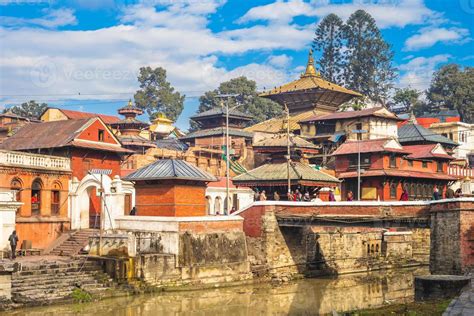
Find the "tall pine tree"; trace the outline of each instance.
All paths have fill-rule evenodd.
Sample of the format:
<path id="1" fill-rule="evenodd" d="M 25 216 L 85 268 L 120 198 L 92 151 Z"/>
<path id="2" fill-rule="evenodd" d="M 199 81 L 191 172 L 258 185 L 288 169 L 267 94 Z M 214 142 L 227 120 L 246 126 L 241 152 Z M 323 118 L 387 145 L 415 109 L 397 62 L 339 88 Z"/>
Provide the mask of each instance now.
<path id="1" fill-rule="evenodd" d="M 343 48 L 344 31 L 343 33 L 344 23 L 336 14 L 328 14 L 317 26 L 313 43 L 313 49 L 321 53 L 321 57 L 317 63 L 322 75 L 326 80 L 336 83 L 340 83 L 342 78 L 342 71 L 344 63 Z"/>
<path id="2" fill-rule="evenodd" d="M 349 17 L 344 28 L 344 37 L 346 41 L 346 63 L 344 71 L 344 82 L 347 87 L 366 95 L 371 99 L 385 105 L 389 94 L 393 86 L 393 81 L 396 77 L 395 69 L 392 64 L 393 53 L 389 44 L 385 42 L 378 28 L 374 19 L 364 10 L 358 10 Z"/>

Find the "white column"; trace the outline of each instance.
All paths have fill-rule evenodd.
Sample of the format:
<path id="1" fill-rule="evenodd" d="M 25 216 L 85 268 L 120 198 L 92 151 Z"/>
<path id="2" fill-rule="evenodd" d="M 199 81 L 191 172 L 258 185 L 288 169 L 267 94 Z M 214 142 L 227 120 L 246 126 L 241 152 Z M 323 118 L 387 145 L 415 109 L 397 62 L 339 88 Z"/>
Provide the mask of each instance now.
<path id="1" fill-rule="evenodd" d="M 15 228 L 16 210 L 24 203 L 14 201 L 15 196 L 13 191 L 7 190 L 9 191 L 1 191 L 0 194 L 0 250 L 9 250 L 9 243 L 8 238 Z"/>

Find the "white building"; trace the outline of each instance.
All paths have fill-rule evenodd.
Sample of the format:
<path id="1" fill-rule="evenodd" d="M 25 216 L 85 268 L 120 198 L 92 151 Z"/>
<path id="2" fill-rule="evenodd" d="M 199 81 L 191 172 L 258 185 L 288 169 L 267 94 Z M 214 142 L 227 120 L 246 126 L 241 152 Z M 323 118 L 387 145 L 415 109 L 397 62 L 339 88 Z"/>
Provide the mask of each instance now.
<path id="1" fill-rule="evenodd" d="M 209 183 L 206 192 L 207 207 L 207 211 L 209 215 L 222 215 L 225 213 L 226 187 L 226 177 L 221 177 L 219 182 L 213 182 Z M 233 208 L 237 211 L 242 209 L 246 207 L 251 204 L 254 200 L 254 192 L 250 188 L 238 187 L 234 186 L 230 180 L 229 201 L 230 199 L 231 209 Z"/>

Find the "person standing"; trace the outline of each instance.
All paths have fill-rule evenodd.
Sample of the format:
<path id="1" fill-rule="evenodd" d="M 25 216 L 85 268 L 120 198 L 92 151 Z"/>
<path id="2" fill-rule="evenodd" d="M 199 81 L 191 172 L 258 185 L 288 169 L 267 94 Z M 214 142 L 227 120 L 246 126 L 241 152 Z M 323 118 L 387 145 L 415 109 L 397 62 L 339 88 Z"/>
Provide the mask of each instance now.
<path id="1" fill-rule="evenodd" d="M 279 201 L 280 199 L 280 197 L 277 191 L 275 191 L 273 195 L 273 197 L 275 201 Z"/>
<path id="2" fill-rule="evenodd" d="M 353 193 L 352 191 L 348 191 L 347 196 L 347 201 L 353 201 Z"/>
<path id="3" fill-rule="evenodd" d="M 440 196 L 438 188 L 435 185 L 433 192 L 433 200 L 440 200 Z"/>
<path id="4" fill-rule="evenodd" d="M 259 197 L 259 201 L 266 201 L 267 199 L 266 194 L 264 189 L 260 194 Z"/>
<path id="5" fill-rule="evenodd" d="M 408 201 L 409 197 L 408 193 L 406 188 L 404 188 L 400 198 L 400 201 Z"/>
<path id="6" fill-rule="evenodd" d="M 446 190 L 445 194 L 445 198 L 448 199 L 453 199 L 454 197 L 454 193 L 453 188 L 452 190 L 449 186 Z"/>
<path id="7" fill-rule="evenodd" d="M 11 248 L 11 258 L 13 261 L 16 257 L 16 250 L 17 244 L 19 239 L 16 233 L 16 230 L 14 230 L 11 235 L 10 235 L 8 240 L 9 240 Z"/>
<path id="8" fill-rule="evenodd" d="M 329 201 L 332 202 L 336 201 L 333 190 L 331 189 L 329 192 Z"/>
<path id="9" fill-rule="evenodd" d="M 459 188 L 455 191 L 454 197 L 456 198 L 460 198 L 462 195 L 462 190 L 463 189 Z"/>

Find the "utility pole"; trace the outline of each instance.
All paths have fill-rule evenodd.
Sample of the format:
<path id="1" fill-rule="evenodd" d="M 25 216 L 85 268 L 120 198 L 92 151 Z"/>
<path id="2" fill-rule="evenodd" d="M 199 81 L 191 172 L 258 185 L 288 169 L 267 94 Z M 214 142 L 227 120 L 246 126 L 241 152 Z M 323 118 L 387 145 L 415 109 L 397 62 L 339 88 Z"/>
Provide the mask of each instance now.
<path id="1" fill-rule="evenodd" d="M 288 192 L 287 193 L 287 197 L 289 197 L 291 192 L 291 185 L 290 170 L 291 158 L 290 145 L 291 147 L 290 140 L 290 121 L 289 110 L 285 101 L 284 106 L 284 107 L 286 114 L 286 118 L 287 126 L 286 130 L 287 142 L 287 188 Z"/>
<path id="2" fill-rule="evenodd" d="M 352 130 L 352 133 L 357 134 L 358 157 L 357 176 L 357 200 L 360 201 L 361 199 L 361 162 L 360 143 L 362 140 L 362 134 L 367 133 L 367 130 L 360 129 L 359 129 Z"/>
<path id="3" fill-rule="evenodd" d="M 222 98 L 220 103 L 222 108 L 225 109 L 226 124 L 225 129 L 225 137 L 226 149 L 225 153 L 226 159 L 226 194 L 225 211 L 224 209 L 225 215 L 230 215 L 230 209 L 231 211 L 230 204 L 230 149 L 229 124 L 229 104 L 228 99 L 231 97 L 236 97 L 240 94 L 221 94 L 216 97 Z M 241 105 L 236 105 L 230 109 L 231 111 Z M 223 100 L 225 97 L 227 100 L 225 103 Z"/>

